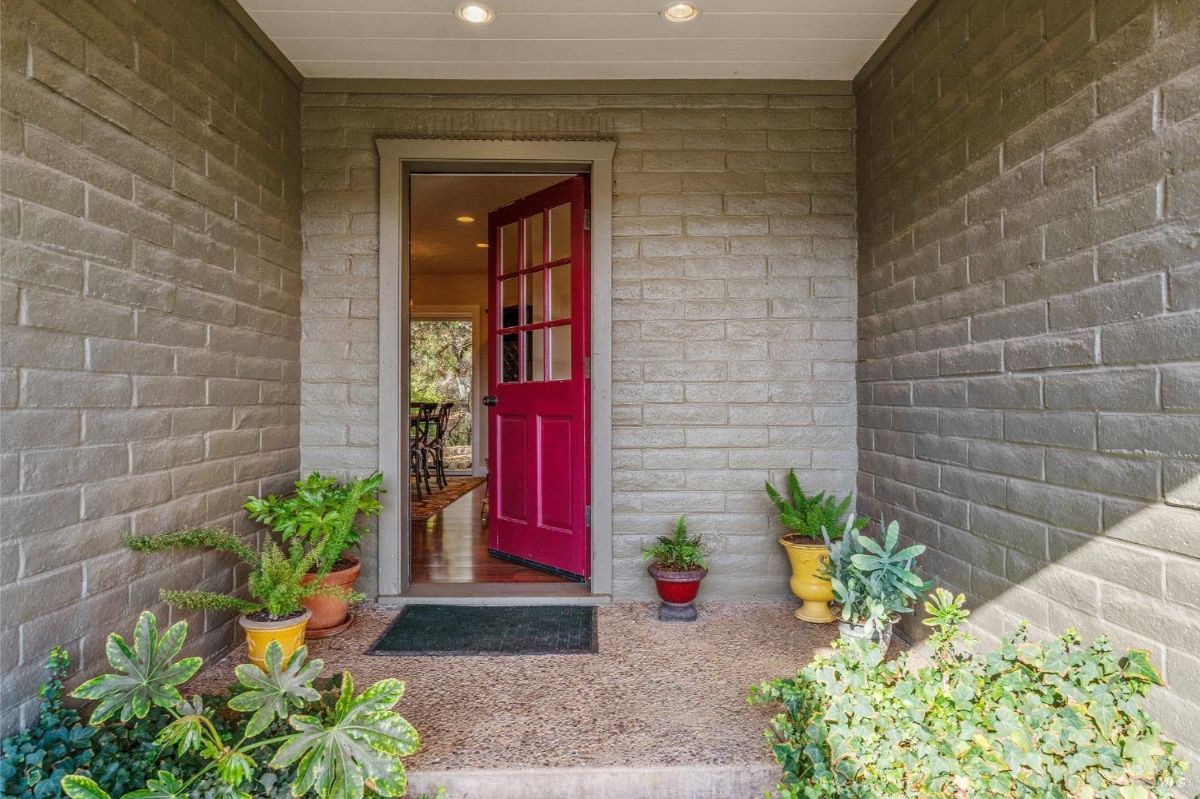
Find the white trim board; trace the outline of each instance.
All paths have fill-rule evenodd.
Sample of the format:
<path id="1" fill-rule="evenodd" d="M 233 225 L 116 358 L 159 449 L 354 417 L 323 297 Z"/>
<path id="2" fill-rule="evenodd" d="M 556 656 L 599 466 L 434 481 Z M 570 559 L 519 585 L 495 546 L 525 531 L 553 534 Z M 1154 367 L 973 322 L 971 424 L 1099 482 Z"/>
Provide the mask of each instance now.
<path id="1" fill-rule="evenodd" d="M 612 165 L 615 141 L 381 138 L 376 141 L 380 159 L 379 374 L 379 466 L 385 477 L 385 487 L 399 502 L 385 503 L 379 520 L 378 581 L 380 599 L 401 598 L 411 594 L 403 547 L 407 541 L 408 497 L 407 417 L 400 414 L 408 405 L 408 362 L 399 356 L 408 351 L 409 293 L 407 174 L 413 165 L 446 162 L 463 165 L 503 162 L 528 166 L 535 172 L 539 164 L 557 168 L 569 163 L 590 174 L 592 220 L 591 289 L 592 339 L 590 462 L 592 519 L 591 534 L 592 573 L 589 588 L 592 596 L 608 597 L 613 589 L 612 485 Z M 463 585 L 463 596 L 478 595 Z"/>

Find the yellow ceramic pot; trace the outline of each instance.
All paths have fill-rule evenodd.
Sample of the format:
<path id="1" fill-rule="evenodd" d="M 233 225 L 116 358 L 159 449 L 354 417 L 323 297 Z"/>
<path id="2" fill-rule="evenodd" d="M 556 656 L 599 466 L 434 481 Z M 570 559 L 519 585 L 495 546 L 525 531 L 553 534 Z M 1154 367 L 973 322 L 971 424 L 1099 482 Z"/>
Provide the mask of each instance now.
<path id="1" fill-rule="evenodd" d="M 303 643 L 308 620 L 312 616 L 311 611 L 306 610 L 302 615 L 278 621 L 254 621 L 243 615 L 238 619 L 245 632 L 248 657 L 250 661 L 265 671 L 265 660 L 266 650 L 271 641 L 278 641 L 283 651 L 284 664 Z"/>
<path id="2" fill-rule="evenodd" d="M 789 584 L 791 590 L 796 597 L 802 600 L 802 606 L 794 612 L 795 618 L 814 623 L 832 623 L 836 619 L 829 606 L 834 597 L 829 580 L 819 576 L 820 569 L 827 559 L 827 549 L 823 543 L 806 544 L 796 543 L 780 537 L 779 541 L 784 547 L 790 562 L 792 574 Z"/>

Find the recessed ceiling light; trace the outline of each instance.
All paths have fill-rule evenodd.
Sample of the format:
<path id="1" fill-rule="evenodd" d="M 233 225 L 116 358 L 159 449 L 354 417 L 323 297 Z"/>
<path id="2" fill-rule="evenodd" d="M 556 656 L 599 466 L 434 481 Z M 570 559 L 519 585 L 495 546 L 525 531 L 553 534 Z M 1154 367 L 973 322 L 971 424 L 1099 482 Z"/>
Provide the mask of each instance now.
<path id="1" fill-rule="evenodd" d="M 691 3 L 673 3 L 665 8 L 661 13 L 662 17 L 670 22 L 677 23 L 692 21 L 698 17 L 700 13 L 698 7 Z"/>
<path id="2" fill-rule="evenodd" d="M 464 215 L 456 217 L 456 221 L 463 223 L 470 223 L 475 221 L 474 217 Z"/>
<path id="3" fill-rule="evenodd" d="M 495 17 L 494 11 L 489 7 L 480 3 L 463 3 L 456 8 L 455 15 L 462 21 L 472 24 L 480 25 L 490 23 Z"/>
<path id="4" fill-rule="evenodd" d="M 484 242 L 479 242 L 474 245 L 478 248 L 485 249 L 489 247 L 488 243 Z"/>

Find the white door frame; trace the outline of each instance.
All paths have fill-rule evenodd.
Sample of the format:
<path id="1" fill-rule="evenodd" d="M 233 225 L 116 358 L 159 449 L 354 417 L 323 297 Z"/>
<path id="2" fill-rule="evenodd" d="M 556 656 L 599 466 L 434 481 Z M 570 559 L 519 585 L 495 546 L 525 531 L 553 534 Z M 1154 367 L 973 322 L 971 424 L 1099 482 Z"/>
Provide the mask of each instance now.
<path id="1" fill-rule="evenodd" d="M 482 397 L 486 392 L 486 384 L 482 379 L 482 346 L 486 333 L 481 331 L 482 309 L 477 305 L 425 305 L 415 307 L 410 314 L 410 321 L 443 321 L 447 320 L 470 321 L 472 325 L 472 373 L 471 398 L 472 434 L 471 438 L 472 452 L 471 475 L 475 477 L 486 476 L 485 462 L 481 456 L 485 414 L 483 412 Z"/>
<path id="2" fill-rule="evenodd" d="M 378 138 L 380 165 L 379 366 L 379 465 L 390 502 L 385 501 L 378 528 L 378 586 L 381 599 L 404 597 L 413 593 L 405 570 L 409 495 L 408 426 L 409 385 L 407 360 L 409 327 L 409 172 L 415 165 L 433 163 L 526 165 L 534 172 L 538 165 L 571 166 L 590 173 L 591 211 L 591 375 L 590 398 L 591 562 L 590 594 L 597 596 L 611 596 L 613 586 L 612 485 L 612 164 L 615 147 L 614 141 L 578 141 Z M 453 586 L 438 586 L 443 599 L 455 595 Z M 461 596 L 481 596 L 464 584 Z"/>

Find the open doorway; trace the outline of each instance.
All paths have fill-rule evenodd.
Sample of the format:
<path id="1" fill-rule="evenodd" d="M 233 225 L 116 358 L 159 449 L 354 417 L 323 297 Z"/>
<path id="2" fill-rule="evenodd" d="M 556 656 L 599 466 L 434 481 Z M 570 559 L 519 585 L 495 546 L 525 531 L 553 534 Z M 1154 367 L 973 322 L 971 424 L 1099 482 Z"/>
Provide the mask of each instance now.
<path id="1" fill-rule="evenodd" d="M 415 584 L 530 583 L 585 583 L 587 567 L 575 568 L 554 549 L 572 526 L 582 526 L 586 491 L 573 490 L 563 472 L 567 458 L 586 457 L 586 448 L 559 431 L 575 429 L 586 443 L 587 414 L 574 418 L 544 404 L 582 380 L 571 382 L 572 280 L 585 276 L 586 257 L 571 257 L 570 202 L 561 186 L 571 182 L 564 174 L 413 174 L 409 177 L 409 313 L 408 332 L 410 581 Z M 575 328 L 583 329 L 587 314 L 576 308 Z M 497 209 L 508 209 L 509 217 L 495 217 Z M 504 408 L 495 408 L 497 395 L 505 398 Z M 526 213 L 519 203 L 534 203 Z"/>

